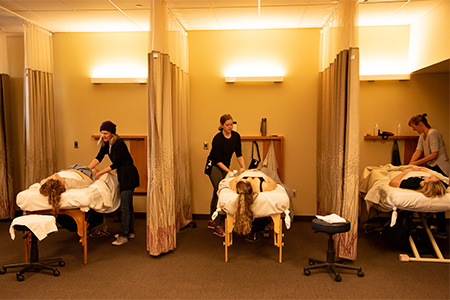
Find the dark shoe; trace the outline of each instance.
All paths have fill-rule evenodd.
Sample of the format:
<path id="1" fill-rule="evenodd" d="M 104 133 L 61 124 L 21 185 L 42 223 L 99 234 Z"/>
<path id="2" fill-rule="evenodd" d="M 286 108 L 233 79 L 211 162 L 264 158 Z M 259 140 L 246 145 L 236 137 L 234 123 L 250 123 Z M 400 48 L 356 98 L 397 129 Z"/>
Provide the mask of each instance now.
<path id="1" fill-rule="evenodd" d="M 213 230 L 215 229 L 217 225 L 216 225 L 215 221 L 212 221 L 212 220 L 208 222 L 208 228 L 212 230 Z"/>
<path id="2" fill-rule="evenodd" d="M 251 233 L 246 236 L 245 240 L 249 242 L 258 242 L 261 240 L 258 237 L 256 232 L 252 233 Z"/>
<path id="3" fill-rule="evenodd" d="M 438 231 L 438 232 L 433 233 L 433 235 L 435 238 L 442 239 L 447 239 L 448 237 L 447 233 L 446 232 L 442 232 Z"/>
<path id="4" fill-rule="evenodd" d="M 225 237 L 225 234 L 221 226 L 216 226 L 213 232 L 213 234 L 214 234 L 220 237 Z"/>

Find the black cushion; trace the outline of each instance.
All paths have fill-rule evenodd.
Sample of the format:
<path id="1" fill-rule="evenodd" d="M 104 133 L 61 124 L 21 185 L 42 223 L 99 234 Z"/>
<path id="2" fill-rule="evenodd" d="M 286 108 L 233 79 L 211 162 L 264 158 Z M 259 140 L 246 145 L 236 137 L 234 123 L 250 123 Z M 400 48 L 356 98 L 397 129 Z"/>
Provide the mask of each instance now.
<path id="1" fill-rule="evenodd" d="M 347 222 L 337 223 L 329 223 L 325 221 L 316 218 L 312 220 L 312 228 L 314 231 L 323 232 L 330 234 L 341 233 L 349 231 L 351 226 L 350 222 L 346 221 Z"/>

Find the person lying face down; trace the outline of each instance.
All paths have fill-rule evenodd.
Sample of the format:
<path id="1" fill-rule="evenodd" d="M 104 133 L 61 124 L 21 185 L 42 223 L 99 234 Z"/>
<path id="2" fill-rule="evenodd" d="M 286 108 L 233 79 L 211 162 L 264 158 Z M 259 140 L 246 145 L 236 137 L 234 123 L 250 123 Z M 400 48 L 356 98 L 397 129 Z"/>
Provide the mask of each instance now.
<path id="1" fill-rule="evenodd" d="M 48 202 L 52 207 L 52 214 L 56 216 L 58 212 L 60 206 L 61 194 L 65 192 L 68 189 L 81 189 L 90 186 L 93 182 L 92 178 L 79 170 L 79 168 L 75 169 L 71 169 L 63 170 L 59 172 L 55 173 L 48 177 L 44 179 L 40 182 L 41 186 L 39 192 L 44 196 L 48 196 Z M 95 174 L 97 170 L 92 170 L 92 175 L 95 179 Z"/>
<path id="2" fill-rule="evenodd" d="M 243 172 L 234 178 L 230 183 L 230 188 L 235 191 L 237 191 L 236 186 L 239 181 L 243 181 L 248 182 L 251 184 L 253 192 L 257 193 L 261 192 L 270 191 L 276 189 L 277 185 L 274 180 L 264 173 L 256 169 L 250 169 L 252 170 L 247 170 Z"/>
<path id="3" fill-rule="evenodd" d="M 248 170 L 235 177 L 230 183 L 230 188 L 235 191 L 238 195 L 235 214 L 235 224 L 234 229 L 236 233 L 244 235 L 250 234 L 252 227 L 252 223 L 254 219 L 251 207 L 259 192 L 262 192 L 274 190 L 277 186 L 276 182 L 271 178 L 259 170 L 253 169 L 255 170 Z"/>
<path id="4" fill-rule="evenodd" d="M 416 177 L 416 176 L 405 179 L 404 178 L 407 174 L 413 171 L 419 171 L 428 172 L 429 169 L 421 167 L 413 167 L 404 171 L 392 179 L 389 183 L 390 186 L 395 187 L 408 189 L 413 190 L 420 192 L 426 196 L 431 198 L 435 197 L 439 197 L 445 195 L 447 191 L 448 184 L 442 181 L 436 176 L 432 174 L 429 174 L 425 176 Z"/>

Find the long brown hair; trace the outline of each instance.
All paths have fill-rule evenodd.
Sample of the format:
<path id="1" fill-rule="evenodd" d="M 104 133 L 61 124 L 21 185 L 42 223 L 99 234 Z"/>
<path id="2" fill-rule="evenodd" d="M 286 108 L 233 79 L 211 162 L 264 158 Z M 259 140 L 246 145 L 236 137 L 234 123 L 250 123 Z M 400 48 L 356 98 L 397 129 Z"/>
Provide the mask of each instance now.
<path id="1" fill-rule="evenodd" d="M 239 234 L 245 235 L 251 232 L 253 218 L 253 211 L 251 210 L 251 206 L 256 196 L 253 192 L 250 182 L 243 181 L 239 181 L 236 185 L 236 190 L 238 194 L 236 211 L 235 214 L 235 223 L 234 230 Z"/>
<path id="2" fill-rule="evenodd" d="M 58 214 L 60 206 L 61 194 L 66 191 L 64 184 L 60 181 L 56 179 L 48 179 L 46 182 L 41 185 L 40 190 L 39 190 L 42 195 L 47 196 L 48 196 L 48 202 L 52 207 L 52 214 L 56 216 Z"/>

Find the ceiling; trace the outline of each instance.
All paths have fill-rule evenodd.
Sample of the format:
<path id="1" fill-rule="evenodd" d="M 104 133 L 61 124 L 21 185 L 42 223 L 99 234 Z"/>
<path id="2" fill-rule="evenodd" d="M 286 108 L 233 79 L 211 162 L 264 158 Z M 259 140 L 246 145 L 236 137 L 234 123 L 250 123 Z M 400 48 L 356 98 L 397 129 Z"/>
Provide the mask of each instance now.
<path id="1" fill-rule="evenodd" d="M 26 20 L 54 32 L 84 32 L 149 31 L 150 8 L 151 0 L 0 0 L 0 27 L 3 32 L 11 33 L 22 32 L 22 25 Z M 322 27 L 330 17 L 339 1 L 334 0 L 167 0 L 170 9 L 183 27 L 187 30 L 215 30 L 269 28 L 303 28 Z M 419 19 L 442 2 L 447 0 L 361 0 L 359 7 L 359 26 L 408 25 Z"/>

